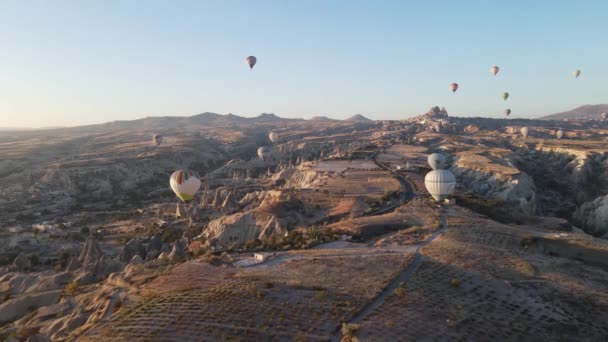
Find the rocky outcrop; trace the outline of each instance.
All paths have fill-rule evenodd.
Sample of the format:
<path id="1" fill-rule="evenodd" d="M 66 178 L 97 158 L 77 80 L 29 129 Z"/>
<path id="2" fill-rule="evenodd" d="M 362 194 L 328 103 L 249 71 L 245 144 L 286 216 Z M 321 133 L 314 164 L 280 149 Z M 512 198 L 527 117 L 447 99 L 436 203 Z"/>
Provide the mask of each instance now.
<path id="1" fill-rule="evenodd" d="M 578 225 L 587 232 L 595 236 L 604 236 L 608 239 L 608 194 L 607 196 L 599 197 L 592 201 L 584 203 L 576 210 L 573 216 Z"/>
<path id="2" fill-rule="evenodd" d="M 31 263 L 29 259 L 24 253 L 20 253 L 14 260 L 13 264 L 12 265 L 12 269 L 22 272 L 30 270 L 31 266 Z"/>
<path id="3" fill-rule="evenodd" d="M 139 255 L 141 259 L 145 259 L 146 255 L 146 249 L 143 244 L 142 240 L 137 238 L 133 238 L 126 243 L 118 257 L 121 262 L 127 263 L 132 260 L 134 256 Z"/>
<path id="4" fill-rule="evenodd" d="M 483 164 L 472 163 L 466 160 L 466 157 L 457 157 L 451 170 L 457 178 L 460 187 L 467 192 L 470 192 L 481 198 L 498 200 L 509 205 L 515 210 L 526 215 L 535 215 L 537 210 L 536 201 L 536 189 L 533 179 L 528 175 L 513 168 L 507 168 L 501 165 L 491 165 L 492 163 L 485 160 Z"/>
<path id="5" fill-rule="evenodd" d="M 282 236 L 286 234 L 287 230 L 281 226 L 281 225 L 278 219 L 274 216 L 272 216 L 272 217 L 264 227 L 261 232 L 259 236 L 260 239 L 269 238 L 274 235 Z"/>
<path id="6" fill-rule="evenodd" d="M 162 247 L 162 241 L 159 235 L 155 234 L 150 239 L 147 246 L 146 251 L 147 254 L 152 252 L 155 251 L 160 252 L 160 251 Z"/>
<path id="7" fill-rule="evenodd" d="M 87 239 L 79 255 L 78 261 L 85 267 L 96 264 L 100 260 L 103 255 L 103 253 L 100 246 L 93 236 L 94 235 L 90 235 Z"/>
<path id="8" fill-rule="evenodd" d="M 252 211 L 245 213 L 239 213 L 219 218 L 210 222 L 205 232 L 205 236 L 207 240 L 211 240 L 222 245 L 236 244 L 237 245 L 246 243 L 248 241 L 257 239 L 259 237 L 262 230 L 269 220 L 269 218 L 264 219 L 255 215 Z"/>
<path id="9" fill-rule="evenodd" d="M 63 290 L 54 290 L 45 292 L 32 294 L 25 294 L 7 301 L 1 304 L 0 305 L 0 322 L 9 322 L 22 317 L 33 309 L 54 304 L 62 294 Z"/>

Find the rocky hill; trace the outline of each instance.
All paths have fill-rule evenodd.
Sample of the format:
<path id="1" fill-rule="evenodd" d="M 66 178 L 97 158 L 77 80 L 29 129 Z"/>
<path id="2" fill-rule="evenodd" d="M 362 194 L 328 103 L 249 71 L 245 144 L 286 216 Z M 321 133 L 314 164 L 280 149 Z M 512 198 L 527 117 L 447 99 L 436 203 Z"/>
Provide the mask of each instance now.
<path id="1" fill-rule="evenodd" d="M 362 122 L 366 122 L 373 121 L 361 114 L 357 114 L 345 119 L 345 121 Z"/>
<path id="2" fill-rule="evenodd" d="M 571 120 L 599 120 L 601 113 L 608 113 L 608 104 L 598 104 L 596 105 L 587 105 L 581 106 L 565 112 L 562 112 L 544 116 L 539 118 L 545 120 L 562 120 L 566 119 Z"/>

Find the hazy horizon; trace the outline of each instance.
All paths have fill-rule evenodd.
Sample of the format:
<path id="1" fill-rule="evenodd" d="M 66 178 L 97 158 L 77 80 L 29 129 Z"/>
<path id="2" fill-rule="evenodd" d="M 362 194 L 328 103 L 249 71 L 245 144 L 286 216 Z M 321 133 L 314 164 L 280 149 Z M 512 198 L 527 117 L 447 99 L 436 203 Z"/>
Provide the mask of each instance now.
<path id="1" fill-rule="evenodd" d="M 155 116 L 188 116 L 203 112 L 230 113 L 250 117 L 266 112 L 289 118 L 324 116 L 341 119 L 360 113 L 374 119 L 400 119 L 419 115 L 435 105 L 444 106 L 451 115 L 501 117 L 505 108 L 512 109 L 512 118 L 531 118 L 572 109 L 582 105 L 608 103 L 602 82 L 608 75 L 603 59 L 608 53 L 603 15 L 608 11 L 608 3 L 598 1 L 564 4 L 545 1 L 499 3 L 407 3 L 400 1 L 383 2 L 381 6 L 365 2 L 225 1 L 181 2 L 177 5 L 159 2 L 129 3 L 114 1 L 91 3 L 68 1 L 57 3 L 36 2 L 6 2 L 0 15 L 0 28 L 12 34 L 1 37 L 0 65 L 0 128 L 30 128 L 85 125 Z M 243 60 L 249 55 L 258 56 L 258 63 L 251 72 Z M 459 82 L 460 88 L 454 95 L 447 89 L 450 82 Z M 502 68 L 496 78 L 488 71 L 493 64 Z M 507 90 L 511 95 L 505 104 L 498 95 Z M 578 67 L 583 71 L 577 80 L 570 74 Z"/>

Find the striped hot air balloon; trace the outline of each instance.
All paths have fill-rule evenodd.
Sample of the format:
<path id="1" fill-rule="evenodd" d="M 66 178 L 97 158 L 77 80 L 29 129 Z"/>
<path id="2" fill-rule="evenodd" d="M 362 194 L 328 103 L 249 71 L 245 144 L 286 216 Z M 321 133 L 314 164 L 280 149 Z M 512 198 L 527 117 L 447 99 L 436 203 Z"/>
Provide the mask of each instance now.
<path id="1" fill-rule="evenodd" d="M 447 160 L 446 156 L 440 153 L 432 153 L 427 157 L 427 161 L 429 165 L 433 170 L 444 169 L 446 168 Z"/>
<path id="2" fill-rule="evenodd" d="M 258 147 L 257 153 L 259 157 L 263 160 L 269 159 L 268 158 L 271 156 L 272 152 L 272 151 L 269 147 L 263 146 L 259 148 Z"/>
<path id="3" fill-rule="evenodd" d="M 430 195 L 437 201 L 442 201 L 454 192 L 456 184 L 456 178 L 450 171 L 446 170 L 433 170 L 428 173 L 425 177 L 425 186 Z"/>
<path id="4" fill-rule="evenodd" d="M 178 170 L 173 173 L 170 178 L 170 186 L 171 188 L 177 196 L 179 198 L 184 202 L 191 201 L 200 188 L 201 184 L 200 177 L 197 173 L 191 170 L 187 169 Z"/>

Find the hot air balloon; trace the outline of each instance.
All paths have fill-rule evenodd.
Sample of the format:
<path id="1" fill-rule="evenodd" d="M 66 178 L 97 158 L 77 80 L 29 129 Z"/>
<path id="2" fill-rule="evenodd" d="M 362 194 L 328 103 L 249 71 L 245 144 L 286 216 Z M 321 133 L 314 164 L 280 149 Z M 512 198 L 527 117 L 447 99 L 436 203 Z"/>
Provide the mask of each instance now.
<path id="1" fill-rule="evenodd" d="M 153 143 L 157 146 L 158 146 L 162 143 L 163 139 L 163 137 L 161 135 L 157 134 L 153 136 Z"/>
<path id="2" fill-rule="evenodd" d="M 173 173 L 170 178 L 170 186 L 177 196 L 179 198 L 184 202 L 191 201 L 200 188 L 201 184 L 200 177 L 197 173 L 191 170 L 187 169 L 178 170 Z"/>
<path id="3" fill-rule="evenodd" d="M 254 56 L 248 56 L 246 59 L 246 63 L 249 65 L 250 69 L 254 69 L 253 68 L 257 62 L 257 58 Z"/>
<path id="4" fill-rule="evenodd" d="M 446 156 L 440 153 L 432 153 L 427 157 L 427 161 L 429 165 L 433 170 L 444 169 L 445 169 L 447 163 Z"/>
<path id="5" fill-rule="evenodd" d="M 601 113 L 600 116 L 601 121 L 606 121 L 604 120 L 608 119 L 608 113 L 604 112 L 605 113 Z"/>
<path id="6" fill-rule="evenodd" d="M 556 136 L 559 141 L 564 135 L 564 133 L 563 129 L 560 128 L 556 133 Z"/>
<path id="7" fill-rule="evenodd" d="M 502 98 L 505 102 L 508 99 L 509 95 L 509 93 L 507 92 L 503 92 L 501 95 Z"/>
<path id="8" fill-rule="evenodd" d="M 572 73 L 575 78 L 578 78 L 580 76 L 581 72 L 581 70 L 579 69 L 577 69 L 572 72 L 574 73 Z"/>
<path id="9" fill-rule="evenodd" d="M 511 114 L 511 110 L 509 109 L 505 109 L 504 113 L 507 117 L 508 116 Z"/>
<path id="10" fill-rule="evenodd" d="M 272 141 L 270 142 L 276 143 L 279 139 L 279 135 L 278 133 L 273 131 L 269 133 L 269 139 Z"/>
<path id="11" fill-rule="evenodd" d="M 451 83 L 449 87 L 452 92 L 455 93 L 459 86 L 457 83 Z"/>
<path id="12" fill-rule="evenodd" d="M 259 148 L 258 147 L 257 153 L 259 157 L 263 160 L 265 160 L 272 155 L 272 151 L 269 147 L 263 146 Z"/>
<path id="13" fill-rule="evenodd" d="M 496 76 L 499 71 L 500 70 L 498 66 L 495 65 L 491 67 L 490 70 L 493 75 Z"/>
<path id="14" fill-rule="evenodd" d="M 437 201 L 442 201 L 454 192 L 456 184 L 456 178 L 450 171 L 446 170 L 433 170 L 428 173 L 425 177 L 425 186 L 430 195 Z"/>
<path id="15" fill-rule="evenodd" d="M 522 127 L 520 131 L 523 137 L 526 138 L 527 138 L 529 131 L 528 127 L 524 127 L 526 126 Z"/>

